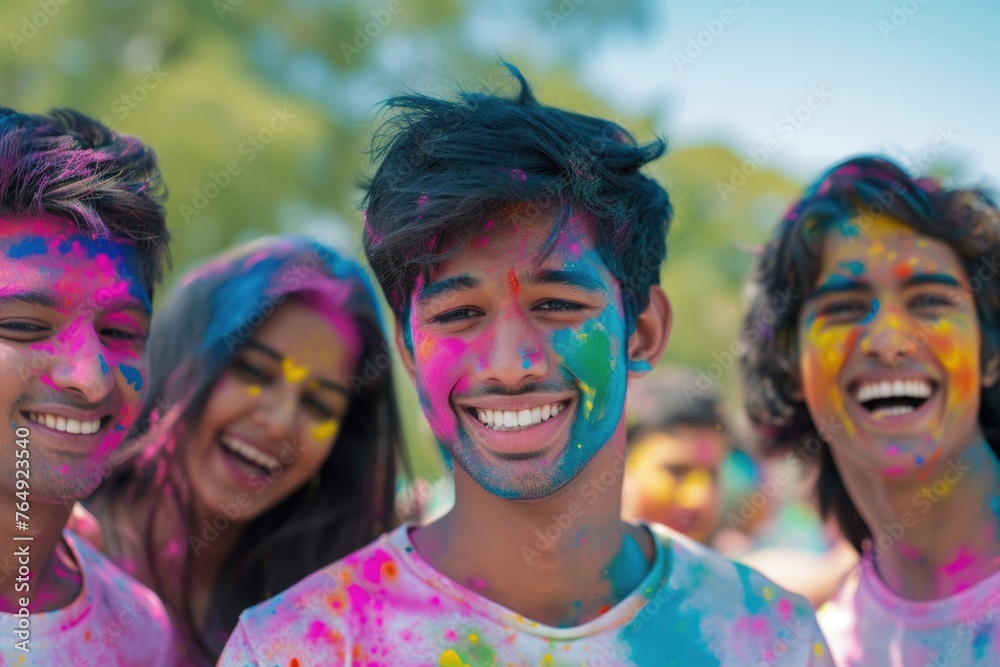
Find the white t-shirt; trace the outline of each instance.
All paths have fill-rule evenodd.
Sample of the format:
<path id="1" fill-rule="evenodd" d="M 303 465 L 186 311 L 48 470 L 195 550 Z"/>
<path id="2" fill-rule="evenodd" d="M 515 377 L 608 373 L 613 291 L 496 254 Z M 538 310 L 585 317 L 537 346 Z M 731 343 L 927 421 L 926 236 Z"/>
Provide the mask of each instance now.
<path id="1" fill-rule="evenodd" d="M 881 581 L 872 564 L 870 555 L 866 555 L 862 563 L 845 583 L 835 597 L 821 608 L 818 618 L 838 666 L 848 667 L 876 665 L 880 667 L 997 667 L 1000 663 L 1000 572 L 948 598 L 929 601 L 906 600 L 893 592 Z"/>
<path id="2" fill-rule="evenodd" d="M 63 535 L 80 569 L 82 586 L 79 596 L 67 606 L 54 611 L 31 614 L 29 652 L 14 647 L 20 639 L 15 633 L 19 619 L 16 614 L 0 613 L 0 665 L 62 667 L 114 666 L 119 667 L 166 667 L 172 663 L 172 632 L 167 613 L 158 597 L 147 588 L 122 571 L 106 557 L 93 549 L 87 542 L 66 529 Z"/>
<path id="3" fill-rule="evenodd" d="M 715 553 L 663 527 L 656 526 L 658 548 L 652 569 L 634 592 L 599 617 L 580 626 L 557 628 L 534 622 L 458 584 L 436 571 L 417 553 L 408 535 L 413 525 L 404 525 L 351 555 L 314 573 L 277 597 L 245 611 L 221 658 L 220 667 L 274 666 L 457 667 L 502 666 L 587 667 L 718 667 L 833 665 L 808 602 L 790 594 L 748 568 L 726 561 Z"/>

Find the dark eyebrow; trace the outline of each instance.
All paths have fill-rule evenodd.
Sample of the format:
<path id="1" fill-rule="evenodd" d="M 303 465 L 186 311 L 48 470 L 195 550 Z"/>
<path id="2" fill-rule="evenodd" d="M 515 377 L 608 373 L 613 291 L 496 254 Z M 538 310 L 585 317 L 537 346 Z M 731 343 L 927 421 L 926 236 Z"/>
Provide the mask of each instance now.
<path id="1" fill-rule="evenodd" d="M 544 270 L 527 277 L 526 283 L 533 286 L 542 285 L 561 285 L 589 292 L 607 293 L 607 287 L 602 282 L 586 272 L 575 270 Z"/>
<path id="2" fill-rule="evenodd" d="M 0 307 L 18 304 L 24 304 L 37 306 L 54 309 L 60 305 L 59 301 L 50 295 L 42 292 L 32 291 L 22 291 L 20 292 L 14 292 L 0 297 Z"/>
<path id="3" fill-rule="evenodd" d="M 949 287 L 960 287 L 960 282 L 950 275 L 942 273 L 930 274 L 921 273 L 914 275 L 905 281 L 903 287 L 910 287 L 931 284 L 948 286 Z"/>
<path id="4" fill-rule="evenodd" d="M 445 296 L 451 293 L 469 290 L 478 287 L 480 283 L 478 279 L 466 274 L 462 274 L 454 277 L 447 278 L 437 282 L 431 283 L 421 289 L 416 298 L 417 304 L 425 304 Z"/>
<path id="5" fill-rule="evenodd" d="M 284 360 L 284 356 L 270 346 L 250 339 L 246 344 L 246 347 L 254 349 L 262 353 L 280 363 Z M 323 378 L 315 378 L 314 380 L 320 385 L 350 398 L 351 394 L 345 386 Z"/>
<path id="6" fill-rule="evenodd" d="M 841 275 L 834 275 L 829 277 L 825 283 L 813 290 L 811 294 L 807 297 L 807 301 L 813 300 L 827 294 L 857 291 L 870 291 L 871 287 L 866 281 L 848 278 Z"/>

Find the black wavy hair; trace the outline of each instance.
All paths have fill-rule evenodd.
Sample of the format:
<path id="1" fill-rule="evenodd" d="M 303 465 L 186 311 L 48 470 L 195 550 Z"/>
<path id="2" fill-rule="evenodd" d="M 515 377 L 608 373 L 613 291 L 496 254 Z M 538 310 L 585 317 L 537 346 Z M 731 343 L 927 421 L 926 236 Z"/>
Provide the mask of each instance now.
<path id="1" fill-rule="evenodd" d="M 54 217 L 73 222 L 82 231 L 100 238 L 114 238 L 135 243 L 140 251 L 145 286 L 150 297 L 170 263 L 165 210 L 161 203 L 166 194 L 155 152 L 136 138 L 116 133 L 98 121 L 71 109 L 54 109 L 47 115 L 25 114 L 0 106 L 0 217 Z"/>
<path id="2" fill-rule="evenodd" d="M 1000 251 L 1000 211 L 988 194 L 979 189 L 951 189 L 930 178 L 914 179 L 890 160 L 877 156 L 859 156 L 835 165 L 815 181 L 782 219 L 762 253 L 750 281 L 752 299 L 740 333 L 746 354 L 741 359 L 745 405 L 749 417 L 761 437 L 762 452 L 769 453 L 792 448 L 805 459 L 819 458 L 818 497 L 823 517 L 833 515 L 844 535 L 860 553 L 873 535 L 851 500 L 820 429 L 814 424 L 801 397 L 797 331 L 801 307 L 814 288 L 820 269 L 824 234 L 831 228 L 851 220 L 854 227 L 865 228 L 877 217 L 887 215 L 921 234 L 947 243 L 957 254 L 970 280 L 977 278 L 982 282 L 980 289 L 971 289 L 982 335 L 981 361 L 984 366 L 1000 352 L 1000 276 L 997 271 L 983 273 L 984 259 L 996 262 Z M 1000 387 L 983 388 L 978 419 L 985 436 L 995 453 L 1000 457 Z"/>
<path id="3" fill-rule="evenodd" d="M 600 254 L 621 285 L 628 327 L 648 303 L 648 288 L 660 281 L 660 267 L 666 256 L 666 236 L 673 213 L 667 192 L 655 181 L 639 172 L 641 167 L 666 153 L 666 142 L 658 138 L 641 146 L 626 130 L 612 122 L 539 104 L 518 68 L 504 63 L 519 87 L 512 99 L 485 93 L 460 93 L 454 101 L 413 94 L 392 97 L 383 104 L 391 115 L 375 133 L 370 152 L 379 165 L 373 177 L 362 184 L 366 191 L 361 205 L 365 212 L 364 252 L 397 317 L 404 315 L 418 276 L 425 275 L 441 261 L 462 251 L 463 244 L 491 218 L 503 219 L 535 206 L 542 215 L 554 215 L 554 227 L 542 254 L 548 252 L 573 212 L 591 214 Z"/>

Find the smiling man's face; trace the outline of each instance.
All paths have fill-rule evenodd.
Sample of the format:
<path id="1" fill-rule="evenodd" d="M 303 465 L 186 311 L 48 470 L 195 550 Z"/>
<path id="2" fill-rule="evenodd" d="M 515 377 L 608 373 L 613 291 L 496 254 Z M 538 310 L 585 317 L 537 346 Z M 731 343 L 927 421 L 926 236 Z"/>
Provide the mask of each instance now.
<path id="1" fill-rule="evenodd" d="M 0 371 L 4 379 L 0 391 L 0 407 L 5 423 L 0 426 L 4 446 L 0 450 L 8 462 L 0 476 L 0 495 L 14 496 L 15 483 L 13 446 L 18 429 L 28 430 L 31 498 L 41 502 L 65 502 L 88 496 L 101 480 L 101 465 L 119 444 L 138 414 L 148 373 L 146 344 L 151 306 L 142 278 L 140 253 L 133 244 L 84 236 L 71 222 L 55 219 L 7 219 L 0 226 Z"/>
<path id="2" fill-rule="evenodd" d="M 540 215 L 496 224 L 491 223 L 457 255 L 439 265 L 426 284 L 418 284 L 412 296 L 409 313 L 413 373 L 421 405 L 435 435 L 465 471 L 484 489 L 505 498 L 538 498 L 550 495 L 576 476 L 610 438 L 622 421 L 627 375 L 627 336 L 619 284 L 597 252 L 590 225 L 583 217 L 571 218 L 546 258 L 539 253 L 552 229 L 552 218 Z"/>
<path id="3" fill-rule="evenodd" d="M 806 403 L 814 421 L 824 427 L 838 465 L 860 466 L 891 479 L 944 464 L 981 436 L 978 421 L 980 390 L 991 380 L 980 373 L 980 327 L 966 272 L 956 253 L 946 243 L 922 235 L 892 219 L 880 218 L 862 235 L 851 225 L 829 231 L 824 238 L 821 269 L 815 288 L 802 311 L 799 323 L 800 367 Z"/>

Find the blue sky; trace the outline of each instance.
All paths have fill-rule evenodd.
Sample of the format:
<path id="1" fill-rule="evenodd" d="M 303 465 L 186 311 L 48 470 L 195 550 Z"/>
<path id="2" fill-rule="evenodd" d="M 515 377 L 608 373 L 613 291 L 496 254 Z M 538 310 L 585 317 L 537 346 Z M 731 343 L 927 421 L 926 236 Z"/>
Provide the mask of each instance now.
<path id="1" fill-rule="evenodd" d="M 882 152 L 916 167 L 937 164 L 959 169 L 961 182 L 1000 188 L 1000 42 L 995 36 L 1000 7 L 995 1 L 885 0 L 710 0 L 706 2 L 664 2 L 643 40 L 612 35 L 596 41 L 584 64 L 590 89 L 628 113 L 652 112 L 675 147 L 719 139 L 744 156 L 772 137 L 780 147 L 767 157 L 770 164 L 806 181 L 831 162 L 859 152 Z M 798 110 L 800 121 L 779 127 L 780 120 Z M 813 109 L 800 109 L 813 91 L 822 91 L 822 97 L 812 97 Z"/>

